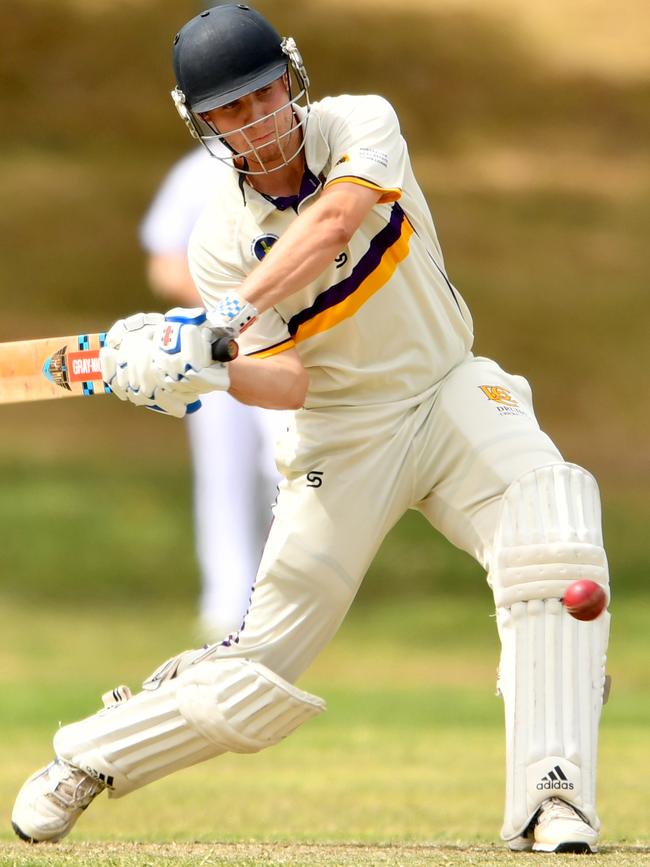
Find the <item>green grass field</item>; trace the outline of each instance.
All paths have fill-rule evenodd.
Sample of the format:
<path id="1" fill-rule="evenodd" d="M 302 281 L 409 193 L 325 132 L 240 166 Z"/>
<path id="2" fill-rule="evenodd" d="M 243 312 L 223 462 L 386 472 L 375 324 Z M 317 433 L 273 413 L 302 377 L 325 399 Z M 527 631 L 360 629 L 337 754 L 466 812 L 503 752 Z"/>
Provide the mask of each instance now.
<path id="1" fill-rule="evenodd" d="M 97 800 L 63 846 L 29 847 L 12 842 L 9 818 L 13 796 L 25 777 L 51 757 L 50 739 L 57 725 L 94 711 L 101 693 L 122 680 L 133 686 L 173 649 L 193 644 L 191 610 L 184 606 L 100 606 L 70 611 L 63 607 L 26 606 L 4 599 L 2 652 L 2 717 L 0 801 L 0 864 L 292 864 L 339 864 L 508 863 L 516 857 L 502 851 L 498 841 L 502 796 L 502 706 L 493 693 L 497 646 L 489 606 L 442 596 L 419 604 L 357 605 L 335 640 L 302 680 L 302 686 L 327 698 L 329 711 L 274 748 L 251 757 L 230 755 L 183 772 L 119 801 Z M 602 854 L 589 863 L 638 864 L 650 857 L 648 721 L 650 700 L 646 654 L 646 617 L 638 604 L 618 604 L 614 609 L 616 631 L 609 668 L 615 684 L 603 717 L 600 768 L 600 808 L 603 821 Z"/>

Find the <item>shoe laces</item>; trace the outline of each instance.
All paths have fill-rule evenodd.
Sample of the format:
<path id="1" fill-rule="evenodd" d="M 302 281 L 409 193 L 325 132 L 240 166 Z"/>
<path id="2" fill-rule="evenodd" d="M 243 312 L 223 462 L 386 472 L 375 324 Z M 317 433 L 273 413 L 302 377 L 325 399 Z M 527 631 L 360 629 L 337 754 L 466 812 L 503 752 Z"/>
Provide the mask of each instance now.
<path id="1" fill-rule="evenodd" d="M 52 785 L 51 797 L 66 809 L 85 809 L 97 794 L 105 789 L 105 784 L 91 777 L 81 770 L 61 759 L 56 759 L 49 768 L 49 775 Z"/>
<path id="2" fill-rule="evenodd" d="M 551 813 L 553 818 L 565 818 L 575 820 L 583 821 L 580 815 L 571 805 L 559 798 L 550 798 L 542 803 L 537 819 L 545 819 L 549 818 Z"/>

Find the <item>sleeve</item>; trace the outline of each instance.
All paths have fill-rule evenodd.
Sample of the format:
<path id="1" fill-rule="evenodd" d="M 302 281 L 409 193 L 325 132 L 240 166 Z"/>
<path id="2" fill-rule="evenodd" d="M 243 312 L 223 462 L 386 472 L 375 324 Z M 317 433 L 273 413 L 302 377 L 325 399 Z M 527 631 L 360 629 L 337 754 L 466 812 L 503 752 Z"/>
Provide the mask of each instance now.
<path id="1" fill-rule="evenodd" d="M 406 144 L 401 134 L 397 115 L 388 101 L 378 96 L 365 96 L 354 98 L 347 98 L 331 125 L 328 138 L 332 157 L 331 163 L 332 167 L 325 180 L 325 187 L 340 182 L 352 182 L 385 192 L 379 202 L 386 203 L 400 199 L 404 183 L 404 174 L 407 161 L 407 151 Z"/>

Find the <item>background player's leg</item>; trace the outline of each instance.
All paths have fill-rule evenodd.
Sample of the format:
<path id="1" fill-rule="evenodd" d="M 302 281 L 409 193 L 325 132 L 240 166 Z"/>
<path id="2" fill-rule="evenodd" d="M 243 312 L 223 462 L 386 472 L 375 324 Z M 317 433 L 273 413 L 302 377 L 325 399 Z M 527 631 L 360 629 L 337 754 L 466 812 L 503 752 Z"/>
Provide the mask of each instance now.
<path id="1" fill-rule="evenodd" d="M 505 701 L 507 778 L 505 819 L 502 834 L 516 848 L 593 848 L 599 823 L 595 812 L 595 775 L 598 724 L 602 702 L 609 617 L 605 615 L 591 623 L 577 624 L 558 602 L 564 590 L 573 579 L 588 576 L 608 585 L 606 560 L 602 546 L 598 492 L 592 477 L 580 468 L 564 463 L 553 443 L 540 430 L 533 413 L 529 387 L 523 378 L 510 376 L 488 359 L 472 359 L 451 373 L 437 396 L 431 425 L 423 430 L 422 450 L 430 462 L 432 487 L 417 506 L 440 531 L 484 565 L 494 592 L 501 640 L 500 689 Z M 550 815 L 545 810 L 531 836 L 522 836 L 542 802 L 554 794 L 577 807 L 578 813 Z"/>
<path id="2" fill-rule="evenodd" d="M 271 520 L 271 506 L 275 497 L 277 474 L 274 469 L 272 445 L 266 442 L 267 430 L 262 426 L 257 408 L 244 405 L 222 392 L 212 392 L 202 397 L 202 409 L 188 418 L 194 477 L 194 510 L 197 554 L 201 579 L 200 619 L 205 638 L 214 642 L 238 630 L 250 600 L 250 594 Z M 238 455 L 236 472 L 232 454 Z"/>

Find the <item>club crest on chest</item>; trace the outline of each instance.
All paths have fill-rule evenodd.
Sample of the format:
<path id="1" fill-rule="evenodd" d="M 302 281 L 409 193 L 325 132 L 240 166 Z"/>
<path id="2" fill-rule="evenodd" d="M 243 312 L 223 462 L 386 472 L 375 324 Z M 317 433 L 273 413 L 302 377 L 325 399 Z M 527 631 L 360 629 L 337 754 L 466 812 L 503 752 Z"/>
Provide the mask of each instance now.
<path id="1" fill-rule="evenodd" d="M 251 254 L 260 261 L 263 259 L 278 239 L 277 235 L 271 233 L 267 233 L 256 237 L 251 241 Z"/>

